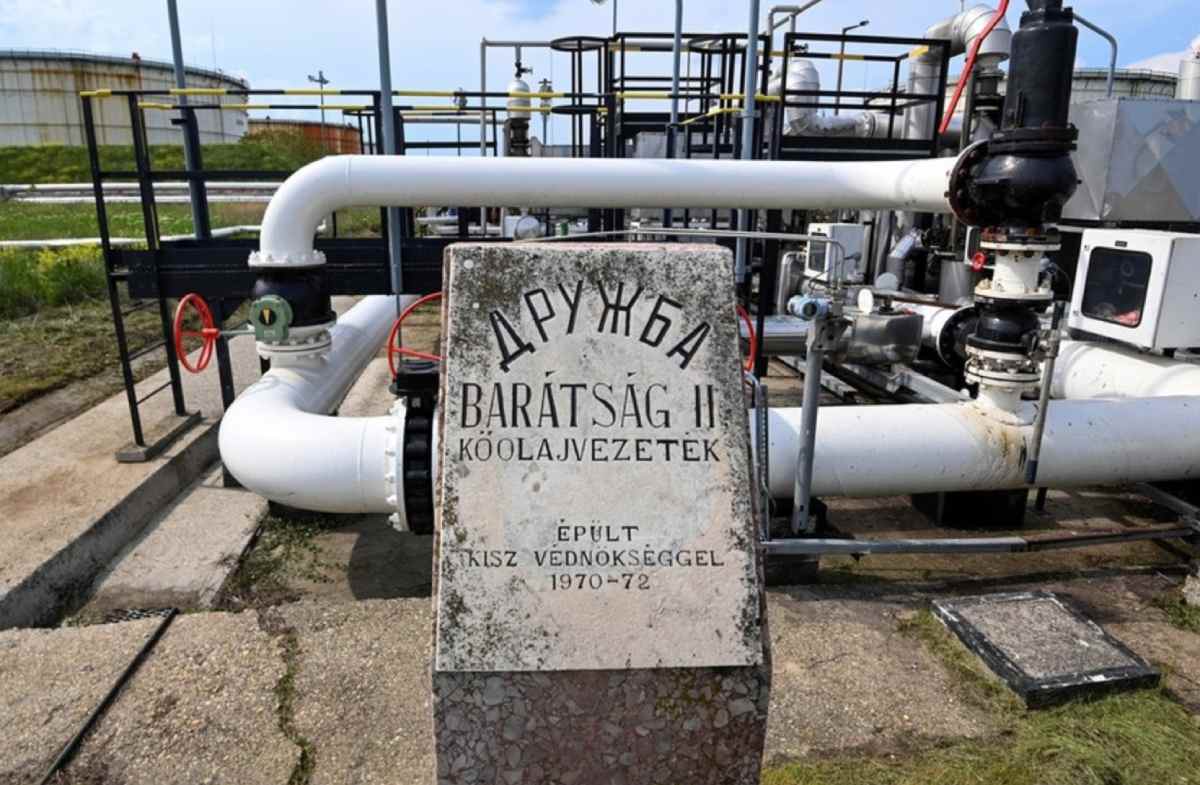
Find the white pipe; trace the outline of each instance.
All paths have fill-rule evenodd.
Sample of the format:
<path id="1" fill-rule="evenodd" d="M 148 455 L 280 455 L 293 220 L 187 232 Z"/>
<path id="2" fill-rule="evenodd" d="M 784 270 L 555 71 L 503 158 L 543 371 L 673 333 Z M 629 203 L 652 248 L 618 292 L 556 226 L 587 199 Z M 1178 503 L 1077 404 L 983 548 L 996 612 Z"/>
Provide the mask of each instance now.
<path id="1" fill-rule="evenodd" d="M 923 37 L 931 39 L 948 39 L 950 43 L 950 57 L 965 53 L 974 45 L 974 40 L 983 33 L 995 11 L 991 6 L 980 4 L 964 10 L 929 27 Z M 940 74 L 940 52 L 932 49 L 913 58 L 910 68 L 908 87 L 908 94 L 937 92 Z M 1002 19 L 981 44 L 975 67 L 979 70 L 993 67 L 1009 57 L 1012 34 L 1006 19 Z M 909 108 L 905 113 L 906 139 L 927 139 L 932 135 L 933 129 L 944 109 L 932 102 Z"/>
<path id="2" fill-rule="evenodd" d="M 1169 396 L 1200 395 L 1200 364 L 1145 353 L 1119 345 L 1076 341 L 1062 341 L 1050 392 L 1053 397 L 1074 399 L 1095 398 L 1143 398 Z"/>
<path id="3" fill-rule="evenodd" d="M 870 497 L 928 492 L 1013 489 L 1024 487 L 1023 469 L 1033 424 L 1006 424 L 983 412 L 977 403 L 948 404 L 825 407 L 818 422 L 812 492 L 818 496 Z M 1200 477 L 1200 398 L 1191 396 L 1129 400 L 1056 401 L 1050 404 L 1039 465 L 1038 485 L 1057 488 L 1101 484 Z M 790 497 L 796 471 L 802 409 L 772 409 L 768 416 L 771 494 L 778 498 Z M 1031 405 L 1024 412 L 1027 421 L 1032 419 Z"/>
<path id="4" fill-rule="evenodd" d="M 905 209 L 923 212 L 950 212 L 946 196 L 953 157 L 915 161 L 807 162 L 622 159 L 529 159 L 368 156 L 345 155 L 325 157 L 298 170 L 279 188 L 264 214 L 260 250 L 251 256 L 251 266 L 320 265 L 324 258 L 313 249 L 313 231 L 324 215 L 351 206 L 420 206 L 476 203 L 517 204 L 528 207 L 593 207 L 698 208 L 709 207 L 777 209 Z"/>
<path id="5" fill-rule="evenodd" d="M 221 459 L 235 478 L 247 488 L 271 500 L 300 509 L 344 513 L 395 512 L 396 480 L 400 473 L 399 418 L 389 416 L 340 418 L 329 416 L 383 344 L 394 318 L 394 299 L 389 296 L 369 296 L 357 304 L 330 329 L 334 339 L 330 353 L 282 366 L 278 360 L 272 369 L 238 397 L 222 418 L 219 437 Z"/>
<path id="6" fill-rule="evenodd" d="M 17 249 L 54 248 L 78 246 L 100 246 L 103 242 L 98 236 L 89 238 L 67 238 L 0 241 L 0 249 Z M 211 230 L 211 238 L 221 238 L 243 233 L 251 233 L 259 231 L 259 225 L 240 225 Z M 145 244 L 145 238 L 123 237 L 109 237 L 109 244 L 115 247 Z M 159 240 L 168 242 L 197 239 L 194 234 L 163 235 Z"/>

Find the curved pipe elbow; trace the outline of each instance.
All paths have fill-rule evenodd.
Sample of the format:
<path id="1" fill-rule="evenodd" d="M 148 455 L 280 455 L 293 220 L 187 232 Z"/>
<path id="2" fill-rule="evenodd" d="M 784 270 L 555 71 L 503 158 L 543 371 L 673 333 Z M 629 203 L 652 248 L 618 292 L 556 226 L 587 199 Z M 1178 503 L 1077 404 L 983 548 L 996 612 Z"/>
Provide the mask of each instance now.
<path id="1" fill-rule="evenodd" d="M 397 449 L 400 420 L 389 416 L 352 418 L 340 418 L 306 413 L 279 400 L 257 403 L 239 399 L 224 416 L 218 437 L 223 464 L 244 487 L 276 503 L 303 510 L 333 513 L 390 513 L 398 511 L 397 477 L 401 476 L 401 450 Z"/>
<path id="2" fill-rule="evenodd" d="M 352 204 L 350 185 L 351 156 L 328 156 L 304 166 L 288 177 L 271 198 L 263 216 L 260 235 L 260 250 L 250 256 L 250 267 L 293 266 L 298 267 L 318 265 L 324 262 L 323 255 L 313 249 L 313 239 L 322 220 L 332 211 Z"/>

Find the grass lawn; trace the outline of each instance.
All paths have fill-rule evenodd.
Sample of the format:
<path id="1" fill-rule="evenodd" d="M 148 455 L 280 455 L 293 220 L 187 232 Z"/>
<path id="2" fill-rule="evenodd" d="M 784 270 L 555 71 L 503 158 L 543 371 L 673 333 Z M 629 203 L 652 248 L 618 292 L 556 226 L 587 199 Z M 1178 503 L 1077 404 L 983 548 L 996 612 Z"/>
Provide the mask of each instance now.
<path id="1" fill-rule="evenodd" d="M 952 742 L 936 746 L 915 744 L 911 751 L 884 756 L 858 752 L 840 754 L 771 767 L 764 772 L 763 785 L 1137 785 L 1200 784 L 1200 723 L 1163 690 L 1143 690 L 1037 711 L 1027 711 L 927 611 L 903 625 L 902 631 L 921 640 L 947 666 L 964 698 L 990 711 L 997 719 L 1000 732 L 989 739 Z"/>
<path id="2" fill-rule="evenodd" d="M 86 379 L 102 374 L 110 377 L 114 391 L 121 386 L 117 348 L 107 299 L 92 299 L 75 304 L 46 308 L 36 314 L 16 319 L 0 320 L 0 412 L 77 380 Z M 127 334 L 132 351 L 161 339 L 161 325 L 156 308 L 132 313 L 126 320 Z M 161 361 L 142 366 L 141 374 L 146 375 L 163 366 Z"/>
<path id="3" fill-rule="evenodd" d="M 292 133 L 282 132 L 266 132 L 245 137 L 237 143 L 203 145 L 201 154 L 205 169 L 235 170 L 292 171 L 323 155 L 319 144 Z M 86 146 L 42 145 L 38 146 L 0 146 L 0 183 L 91 182 L 91 174 Z M 99 148 L 100 165 L 106 171 L 135 171 L 132 145 L 104 145 Z M 151 145 L 151 168 L 161 170 L 179 170 L 184 168 L 183 150 L 181 145 Z"/>

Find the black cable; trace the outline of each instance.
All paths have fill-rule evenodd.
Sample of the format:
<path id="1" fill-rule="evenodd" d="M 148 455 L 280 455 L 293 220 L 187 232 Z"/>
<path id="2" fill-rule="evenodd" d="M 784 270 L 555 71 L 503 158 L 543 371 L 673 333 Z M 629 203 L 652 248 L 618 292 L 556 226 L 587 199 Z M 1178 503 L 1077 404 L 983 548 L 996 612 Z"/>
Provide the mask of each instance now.
<path id="1" fill-rule="evenodd" d="M 178 613 L 178 609 L 171 607 L 154 631 L 146 640 L 134 658 L 126 667 L 100 703 L 91 713 L 77 732 L 64 746 L 39 781 L 39 785 L 48 785 L 65 765 L 74 757 L 83 740 L 95 724 L 111 705 L 123 687 L 136 671 L 159 640 Z"/>

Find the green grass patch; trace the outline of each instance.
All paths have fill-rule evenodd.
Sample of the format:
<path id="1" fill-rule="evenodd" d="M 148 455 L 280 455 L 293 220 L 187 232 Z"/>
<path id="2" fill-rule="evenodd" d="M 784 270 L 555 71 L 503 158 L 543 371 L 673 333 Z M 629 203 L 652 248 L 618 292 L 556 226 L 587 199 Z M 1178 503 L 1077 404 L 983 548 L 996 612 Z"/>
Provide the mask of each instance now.
<path id="1" fill-rule="evenodd" d="M 1154 599 L 1154 605 L 1165 612 L 1168 623 L 1175 627 L 1185 631 L 1200 634 L 1200 607 L 1187 604 L 1180 592 L 1169 592 Z"/>
<path id="2" fill-rule="evenodd" d="M 281 130 L 262 132 L 247 136 L 235 143 L 202 145 L 201 157 L 204 169 L 292 171 L 322 156 L 319 142 L 306 139 L 298 134 Z M 42 145 L 0 147 L 0 184 L 28 183 L 91 182 L 91 173 L 86 146 Z M 99 149 L 100 166 L 107 171 L 135 171 L 132 145 L 101 145 Z M 180 170 L 185 167 L 182 145 L 151 145 L 150 150 L 151 168 L 159 170 Z"/>
<path id="3" fill-rule="evenodd" d="M 1200 783 L 1200 727 L 1193 717 L 1159 690 L 1148 690 L 1066 705 L 1051 710 L 1029 713 L 1014 721 L 1011 730 L 998 738 L 957 743 L 885 758 L 844 755 L 768 768 L 763 774 L 763 785 L 1158 785 Z"/>
<path id="4" fill-rule="evenodd" d="M 99 228 L 94 204 L 51 204 L 20 202 L 0 203 L 0 238 L 8 240 L 38 240 L 72 238 L 94 238 L 99 236 Z M 259 203 L 223 203 L 210 203 L 210 221 L 212 228 L 259 224 L 266 205 Z M 110 237 L 145 238 L 143 214 L 139 204 L 114 203 L 106 205 Z M 191 234 L 193 229 L 189 204 L 159 204 L 157 211 L 160 236 Z"/>
<path id="5" fill-rule="evenodd" d="M 119 387 L 118 354 L 108 301 L 103 299 L 45 308 L 35 315 L 18 319 L 0 320 L 0 412 L 72 382 L 103 375 L 110 379 L 113 390 Z M 126 320 L 127 336 L 132 351 L 161 339 L 161 325 L 156 308 L 132 313 Z M 161 366 L 161 362 L 140 367 L 141 375 L 146 375 Z"/>
<path id="6" fill-rule="evenodd" d="M 899 623 L 901 634 L 917 637 L 942 662 L 963 699 L 990 713 L 998 730 L 989 738 L 929 745 L 890 755 L 844 753 L 770 767 L 763 772 L 763 785 L 1133 785 L 1200 784 L 1200 723 L 1161 689 L 1116 694 L 1035 712 L 1026 711 L 1017 698 L 927 610 Z"/>
<path id="7" fill-rule="evenodd" d="M 96 248 L 73 247 L 69 248 L 29 251 L 10 249 L 0 250 L 0 318 L 12 318 L 32 313 L 43 308 L 74 304 L 106 295 L 105 273 L 100 250 Z"/>
<path id="8" fill-rule="evenodd" d="M 764 771 L 763 785 L 1143 785 L 1200 783 L 1200 722 L 1160 689 L 1110 695 L 1091 701 L 1076 702 L 1041 711 L 1026 711 L 1017 698 L 926 610 L 900 623 L 900 631 L 921 641 L 943 664 L 963 699 L 992 715 L 998 731 L 990 738 L 928 745 L 885 756 L 861 752 L 843 753 L 771 767 Z"/>

